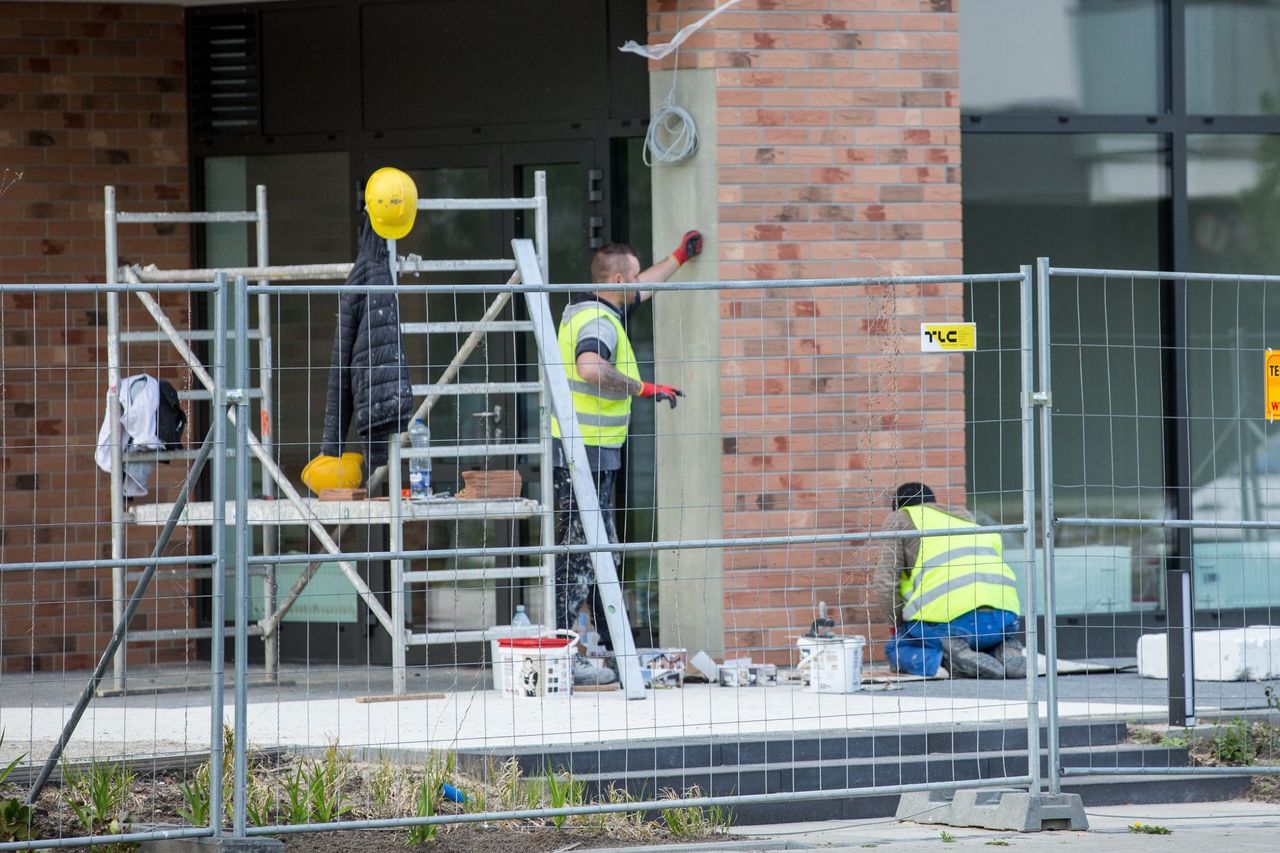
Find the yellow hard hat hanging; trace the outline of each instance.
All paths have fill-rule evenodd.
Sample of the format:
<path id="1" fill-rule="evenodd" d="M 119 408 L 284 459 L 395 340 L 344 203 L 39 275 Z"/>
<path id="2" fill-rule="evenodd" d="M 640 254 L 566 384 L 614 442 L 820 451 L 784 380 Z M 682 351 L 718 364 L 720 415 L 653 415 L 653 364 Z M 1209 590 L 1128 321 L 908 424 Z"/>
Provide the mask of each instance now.
<path id="1" fill-rule="evenodd" d="M 414 225 L 417 209 L 418 195 L 415 183 L 404 171 L 391 167 L 383 167 L 373 173 L 366 184 L 365 203 L 373 230 L 384 239 L 400 239 L 407 235 Z"/>

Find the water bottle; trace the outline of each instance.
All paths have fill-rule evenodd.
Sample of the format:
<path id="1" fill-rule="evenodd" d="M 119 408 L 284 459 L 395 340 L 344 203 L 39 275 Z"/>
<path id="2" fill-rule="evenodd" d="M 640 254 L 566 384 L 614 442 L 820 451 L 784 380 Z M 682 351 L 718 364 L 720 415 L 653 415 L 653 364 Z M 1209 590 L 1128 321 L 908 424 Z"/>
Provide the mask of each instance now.
<path id="1" fill-rule="evenodd" d="M 410 457 L 409 464 L 410 472 L 409 476 L 410 498 L 416 500 L 424 500 L 432 496 L 432 459 L 428 456 Z M 410 441 L 413 448 L 424 450 L 429 447 L 430 437 L 429 430 L 424 420 L 420 418 L 413 421 L 409 430 Z"/>
<path id="2" fill-rule="evenodd" d="M 531 622 L 526 612 L 524 605 L 518 605 L 510 623 L 512 627 L 519 626 L 530 626 Z"/>

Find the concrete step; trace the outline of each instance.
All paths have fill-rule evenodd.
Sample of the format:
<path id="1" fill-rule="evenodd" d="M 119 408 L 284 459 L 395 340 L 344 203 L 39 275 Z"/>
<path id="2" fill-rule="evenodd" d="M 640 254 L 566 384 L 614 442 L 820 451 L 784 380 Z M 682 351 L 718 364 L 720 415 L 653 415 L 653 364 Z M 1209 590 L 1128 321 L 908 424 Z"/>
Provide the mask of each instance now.
<path id="1" fill-rule="evenodd" d="M 1174 773 L 1167 775 L 1117 776 L 1063 779 L 1062 790 L 1066 793 L 1078 793 L 1087 807 L 1139 804 L 1154 804 L 1222 802 L 1241 798 L 1250 788 L 1251 778 L 1243 767 L 1241 775 L 1194 776 Z"/>
<path id="2" fill-rule="evenodd" d="M 1086 808 L 1102 806 L 1180 803 L 1224 802 L 1238 799 L 1249 789 L 1249 776 L 1192 776 L 1171 774 L 1146 776 L 1115 776 L 1063 780 L 1062 792 L 1079 794 Z M 891 818 L 895 816 L 900 797 L 871 795 L 857 798 L 827 798 L 794 802 L 764 803 L 739 806 L 732 809 L 735 825 L 757 825 L 814 821 Z"/>
<path id="3" fill-rule="evenodd" d="M 589 795 L 601 794 L 611 787 L 624 789 L 639 799 L 653 798 L 667 789 L 681 793 L 695 786 L 707 795 L 762 794 L 812 790 L 833 790 L 980 779 L 994 779 L 1024 775 L 1027 771 L 1025 752 L 1010 750 L 984 750 L 973 752 L 769 763 L 618 771 L 574 774 L 577 779 L 586 783 Z M 1185 768 L 1187 761 L 1185 750 L 1133 745 L 1063 748 L 1063 762 L 1065 766 L 1106 768 L 1127 767 Z M 1047 773 L 1047 758 L 1041 755 L 1041 773 Z"/>
<path id="4" fill-rule="evenodd" d="M 868 759 L 896 761 L 905 756 L 1015 752 L 1026 747 L 1026 727 L 987 726 L 945 731 L 907 730 L 890 734 L 846 731 L 734 738 L 674 739 L 572 746 L 460 751 L 458 757 L 461 768 L 482 773 L 486 765 L 515 758 L 526 776 L 543 774 L 548 767 L 578 775 L 673 770 L 684 768 L 728 768 L 743 765 L 780 765 L 792 762 Z M 1063 747 L 1114 746 L 1124 742 L 1127 730 L 1123 721 L 1063 725 L 1059 739 Z M 1042 729 L 1041 744 L 1047 738 Z"/>

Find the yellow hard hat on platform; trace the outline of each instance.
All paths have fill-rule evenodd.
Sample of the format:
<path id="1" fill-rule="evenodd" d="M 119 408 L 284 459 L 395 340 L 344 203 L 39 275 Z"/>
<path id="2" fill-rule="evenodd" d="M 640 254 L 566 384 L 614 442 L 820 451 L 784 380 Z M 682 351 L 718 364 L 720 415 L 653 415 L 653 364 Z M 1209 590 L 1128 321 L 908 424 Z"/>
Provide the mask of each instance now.
<path id="1" fill-rule="evenodd" d="M 407 235 L 412 228 L 416 217 L 418 198 L 416 184 L 404 171 L 391 167 L 383 167 L 373 173 L 366 184 L 365 203 L 373 230 L 384 239 L 400 239 Z"/>
<path id="2" fill-rule="evenodd" d="M 362 454 L 355 452 L 345 452 L 340 458 L 327 455 L 320 455 L 312 459 L 302 471 L 302 480 L 307 487 L 317 494 L 325 489 L 344 488 L 351 489 L 358 488 L 363 480 L 362 466 L 363 462 Z"/>

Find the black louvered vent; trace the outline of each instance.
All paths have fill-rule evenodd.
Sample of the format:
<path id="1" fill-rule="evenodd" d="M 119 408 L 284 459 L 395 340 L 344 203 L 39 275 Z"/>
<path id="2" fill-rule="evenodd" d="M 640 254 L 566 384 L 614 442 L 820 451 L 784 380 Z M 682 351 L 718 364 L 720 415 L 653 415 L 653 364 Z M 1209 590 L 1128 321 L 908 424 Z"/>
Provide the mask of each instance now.
<path id="1" fill-rule="evenodd" d="M 191 15 L 188 20 L 191 122 L 194 132 L 205 134 L 228 133 L 257 133 L 261 127 L 258 15 L 250 10 Z"/>

